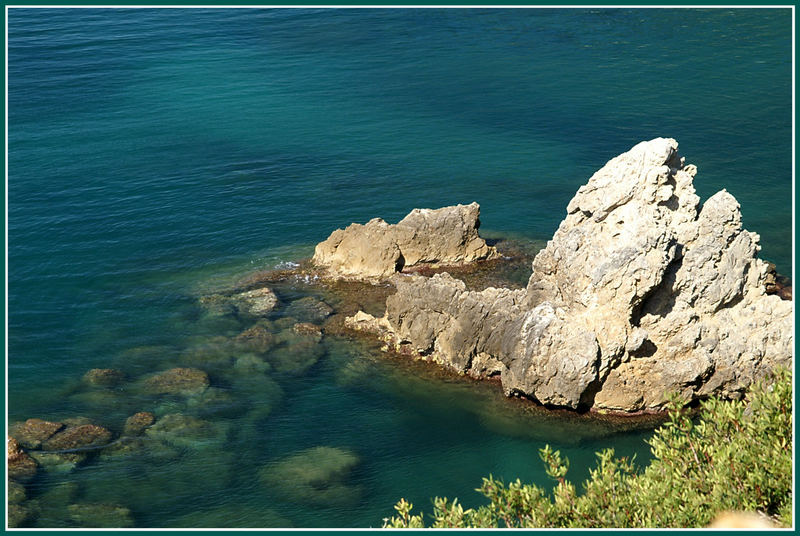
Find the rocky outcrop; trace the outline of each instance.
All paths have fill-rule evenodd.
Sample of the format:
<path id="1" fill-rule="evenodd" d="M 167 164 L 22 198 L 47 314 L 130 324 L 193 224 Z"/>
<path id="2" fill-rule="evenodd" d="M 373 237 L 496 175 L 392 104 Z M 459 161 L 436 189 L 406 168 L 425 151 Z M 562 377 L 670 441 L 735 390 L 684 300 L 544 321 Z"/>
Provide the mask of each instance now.
<path id="1" fill-rule="evenodd" d="M 499 256 L 496 249 L 490 246 L 478 235 L 480 206 L 476 203 L 468 205 L 459 205 L 437 209 L 415 209 L 395 225 L 389 224 L 380 218 L 373 219 L 363 225 L 354 223 L 346 228 L 334 231 L 328 239 L 316 246 L 312 262 L 316 265 L 325 269 L 329 275 L 336 278 L 369 279 L 385 278 L 405 269 L 421 265 L 457 265 Z"/>
<path id="2" fill-rule="evenodd" d="M 395 276 L 397 293 L 388 299 L 384 319 L 375 319 L 363 314 L 348 320 L 350 327 L 380 331 L 396 348 L 425 357 L 461 372 L 482 376 L 499 373 L 506 394 L 523 394 L 549 405 L 628 411 L 661 409 L 675 392 L 686 402 L 711 395 L 738 397 L 753 381 L 779 365 L 790 366 L 792 355 L 792 303 L 766 293 L 768 265 L 757 258 L 759 236 L 742 228 L 739 203 L 723 189 L 701 205 L 692 183 L 697 170 L 678 155 L 676 141 L 661 138 L 642 143 L 610 161 L 582 186 L 567 207 L 567 215 L 546 247 L 536 255 L 526 290 L 490 289 L 469 292 L 463 283 L 443 273 L 431 278 Z"/>

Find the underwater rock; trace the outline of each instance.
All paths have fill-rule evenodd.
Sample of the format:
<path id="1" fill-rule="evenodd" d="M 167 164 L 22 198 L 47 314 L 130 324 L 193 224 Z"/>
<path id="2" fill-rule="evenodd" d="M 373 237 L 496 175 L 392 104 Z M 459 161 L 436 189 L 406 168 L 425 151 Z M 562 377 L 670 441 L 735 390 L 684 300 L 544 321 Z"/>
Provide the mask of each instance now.
<path id="1" fill-rule="evenodd" d="M 20 446 L 31 449 L 37 449 L 41 447 L 42 443 L 64 428 L 64 424 L 60 422 L 51 422 L 36 418 L 31 418 L 22 423 L 13 424 L 10 428 L 11 435 L 16 439 Z"/>
<path id="2" fill-rule="evenodd" d="M 208 296 L 203 296 L 199 298 L 199 303 L 207 312 L 210 316 L 221 316 L 236 315 L 237 310 L 230 297 L 220 294 L 215 294 Z"/>
<path id="3" fill-rule="evenodd" d="M 26 500 L 27 496 L 26 492 L 25 487 L 21 484 L 12 480 L 8 480 L 8 504 L 15 504 L 20 503 Z"/>
<path id="4" fill-rule="evenodd" d="M 142 438 L 137 436 L 129 436 L 125 435 L 110 444 L 99 452 L 100 458 L 117 458 L 132 455 L 142 454 L 149 444 L 149 443 Z"/>
<path id="5" fill-rule="evenodd" d="M 155 422 L 155 416 L 149 412 L 137 412 L 137 413 L 127 418 L 124 424 L 123 435 L 134 436 L 140 435 L 150 426 Z"/>
<path id="6" fill-rule="evenodd" d="M 272 370 L 272 365 L 261 357 L 251 354 L 245 354 L 235 359 L 234 370 L 242 374 L 262 374 L 267 373 Z"/>
<path id="7" fill-rule="evenodd" d="M 323 301 L 311 296 L 306 297 L 293 301 L 286 307 L 285 314 L 295 318 L 301 322 L 316 324 L 322 322 L 334 312 L 333 308 Z"/>
<path id="8" fill-rule="evenodd" d="M 266 287 L 258 289 L 252 290 L 235 295 L 231 297 L 234 304 L 236 304 L 239 313 L 252 316 L 262 316 L 271 312 L 277 305 L 279 300 L 275 294 L 271 289 Z"/>
<path id="9" fill-rule="evenodd" d="M 178 367 L 154 375 L 144 380 L 143 387 L 146 392 L 152 394 L 159 394 L 190 395 L 200 393 L 209 387 L 210 383 L 208 376 L 204 371 L 194 368 L 186 368 Z"/>
<path id="10" fill-rule="evenodd" d="M 100 426 L 92 424 L 83 424 L 76 426 L 68 427 L 61 431 L 42 443 L 43 450 L 50 451 L 84 448 L 108 444 L 113 436 L 110 431 Z"/>
<path id="11" fill-rule="evenodd" d="M 69 515 L 73 522 L 82 527 L 91 528 L 131 528 L 135 526 L 131 511 L 127 508 L 118 505 L 110 504 L 72 504 L 68 506 Z"/>
<path id="12" fill-rule="evenodd" d="M 35 459 L 37 463 L 42 470 L 48 473 L 69 473 L 73 471 L 88 458 L 88 453 L 84 452 L 71 452 L 57 453 L 37 451 L 34 450 L 29 453 L 31 457 Z"/>
<path id="13" fill-rule="evenodd" d="M 257 353 L 264 353 L 268 351 L 276 344 L 274 334 L 270 332 L 267 326 L 262 324 L 256 324 L 239 334 L 234 340 L 240 348 Z"/>
<path id="14" fill-rule="evenodd" d="M 244 412 L 247 408 L 246 402 L 240 397 L 235 397 L 227 390 L 214 387 L 210 387 L 202 393 L 186 398 L 186 407 L 192 410 L 201 416 L 206 417 L 212 416 L 217 417 L 232 417 Z"/>
<path id="15" fill-rule="evenodd" d="M 34 515 L 32 509 L 22 504 L 7 504 L 7 523 L 10 528 L 14 528 L 23 527 Z"/>
<path id="16" fill-rule="evenodd" d="M 363 329 L 384 329 L 395 350 L 420 356 L 455 370 L 477 376 L 499 373 L 505 393 L 528 396 L 548 405 L 624 411 L 659 410 L 667 404 L 671 393 L 678 393 L 686 403 L 709 396 L 737 399 L 748 386 L 776 366 L 791 364 L 792 330 L 792 304 L 765 292 L 766 264 L 757 258 L 759 235 L 742 229 L 739 203 L 723 189 L 701 205 L 692 183 L 697 170 L 678 155 L 676 140 L 660 138 L 640 144 L 610 161 L 579 189 L 567 208 L 567 215 L 546 247 L 536 255 L 526 290 L 489 289 L 469 292 L 463 283 L 441 273 L 431 278 L 396 275 L 393 279 L 398 291 L 387 299 L 386 314 L 380 324 L 365 316 L 351 317 L 350 326 Z"/>
<path id="17" fill-rule="evenodd" d="M 350 450 L 325 446 L 318 446 L 300 452 L 263 467 L 259 472 L 261 482 L 271 490 L 292 500 L 316 505 L 339 504 L 350 503 L 357 499 L 360 493 L 360 487 L 350 485 L 346 482 L 351 472 L 359 464 L 359 457 Z"/>
<path id="18" fill-rule="evenodd" d="M 320 341 L 321 336 L 313 335 L 297 335 L 292 329 L 278 333 L 277 339 L 280 345 L 269 353 L 266 357 L 276 372 L 291 375 L 301 375 L 308 371 L 325 353 L 325 348 Z"/>
<path id="19" fill-rule="evenodd" d="M 328 275 L 335 278 L 372 279 L 385 278 L 405 269 L 421 265 L 456 265 L 498 257 L 497 249 L 487 245 L 478 235 L 480 207 L 477 203 L 435 209 L 415 209 L 396 225 L 390 225 L 380 218 L 374 218 L 364 225 L 354 223 L 343 229 L 338 229 L 331 234 L 328 239 L 316 246 L 312 262 L 327 271 Z"/>
<path id="20" fill-rule="evenodd" d="M 125 374 L 117 369 L 91 369 L 83 376 L 83 380 L 90 385 L 100 387 L 114 387 L 125 380 Z"/>
<path id="21" fill-rule="evenodd" d="M 193 367 L 201 367 L 205 369 L 226 368 L 231 365 L 235 356 L 240 350 L 236 341 L 224 336 L 215 336 L 211 337 L 203 337 L 201 342 L 194 344 L 179 354 L 181 364 Z"/>
<path id="22" fill-rule="evenodd" d="M 26 452 L 22 450 L 18 442 L 12 437 L 7 437 L 7 461 L 8 477 L 23 482 L 30 480 L 36 474 L 38 466 L 34 459 L 29 456 Z"/>
<path id="23" fill-rule="evenodd" d="M 224 441 L 225 431 L 215 423 L 186 415 L 175 413 L 163 416 L 152 426 L 145 431 L 146 436 L 176 446 L 194 448 L 207 444 Z"/>
<path id="24" fill-rule="evenodd" d="M 322 335 L 322 329 L 318 326 L 314 324 L 306 322 L 297 323 L 292 326 L 293 332 L 299 335 L 310 336 L 321 339 Z"/>
<path id="25" fill-rule="evenodd" d="M 205 508 L 179 517 L 167 523 L 169 528 L 216 528 L 220 529 L 239 528 L 293 528 L 292 522 L 274 510 L 258 505 L 227 504 L 216 508 Z"/>

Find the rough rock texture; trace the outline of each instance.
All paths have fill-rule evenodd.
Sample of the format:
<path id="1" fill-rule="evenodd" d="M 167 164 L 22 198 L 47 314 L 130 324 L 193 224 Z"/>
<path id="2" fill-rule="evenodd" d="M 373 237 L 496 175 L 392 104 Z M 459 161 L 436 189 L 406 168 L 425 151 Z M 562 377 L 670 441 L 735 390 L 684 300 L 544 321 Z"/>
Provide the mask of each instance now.
<path id="1" fill-rule="evenodd" d="M 545 248 L 537 254 L 527 288 L 523 291 L 489 288 L 481 292 L 467 291 L 464 284 L 442 273 L 432 278 L 395 276 L 398 292 L 387 299 L 386 314 L 380 321 L 363 314 L 347 320 L 351 327 L 381 332 L 398 348 L 421 354 L 458 371 L 480 376 L 499 371 L 505 392 L 530 396 L 545 404 L 627 411 L 656 410 L 664 406 L 671 392 L 679 394 L 686 401 L 711 395 L 738 397 L 749 384 L 776 366 L 792 364 L 792 303 L 765 293 L 768 265 L 757 258 L 759 235 L 742 229 L 740 207 L 731 194 L 721 190 L 701 206 L 692 183 L 697 169 L 678 156 L 675 140 L 659 138 L 638 145 L 610 161 L 580 188 L 567 207 L 567 216 Z"/>
<path id="2" fill-rule="evenodd" d="M 143 385 L 145 391 L 152 394 L 166 394 L 189 395 L 201 392 L 208 388 L 210 383 L 208 376 L 204 371 L 193 368 L 175 368 L 151 376 L 144 380 Z"/>
<path id="3" fill-rule="evenodd" d="M 12 437 L 7 437 L 7 459 L 8 477 L 20 481 L 26 481 L 32 478 L 37 473 L 37 463 L 27 454 L 21 449 L 19 443 Z"/>
<path id="4" fill-rule="evenodd" d="M 271 289 L 265 287 L 233 295 L 232 300 L 236 305 L 240 313 L 242 313 L 253 316 L 259 316 L 264 315 L 272 311 L 278 305 L 278 298 Z"/>
<path id="5" fill-rule="evenodd" d="M 415 209 L 397 224 L 392 225 L 377 217 L 363 225 L 354 223 L 346 228 L 334 231 L 328 239 L 316 246 L 312 262 L 318 266 L 326 268 L 331 276 L 358 279 L 375 279 L 387 277 L 406 268 L 422 265 L 456 265 L 499 256 L 497 251 L 478 236 L 480 206 L 476 202 L 469 205 L 459 205 L 435 209 Z"/>
<path id="6" fill-rule="evenodd" d="M 136 436 L 140 435 L 155 422 L 155 416 L 149 412 L 137 412 L 137 413 L 127 418 L 124 424 L 123 435 Z"/>
<path id="7" fill-rule="evenodd" d="M 22 423 L 16 423 L 10 427 L 10 432 L 20 446 L 31 449 L 36 449 L 40 448 L 42 443 L 64 428 L 64 424 L 60 422 L 51 422 L 35 418 L 31 418 Z"/>
<path id="8" fill-rule="evenodd" d="M 43 450 L 50 451 L 66 450 L 77 449 L 96 446 L 107 444 L 111 441 L 112 436 L 111 432 L 103 427 L 92 424 L 86 424 L 82 425 L 69 427 L 42 443 Z"/>
<path id="9" fill-rule="evenodd" d="M 113 387 L 125 380 L 125 373 L 115 369 L 91 369 L 84 375 L 83 380 L 90 385 L 101 387 Z"/>

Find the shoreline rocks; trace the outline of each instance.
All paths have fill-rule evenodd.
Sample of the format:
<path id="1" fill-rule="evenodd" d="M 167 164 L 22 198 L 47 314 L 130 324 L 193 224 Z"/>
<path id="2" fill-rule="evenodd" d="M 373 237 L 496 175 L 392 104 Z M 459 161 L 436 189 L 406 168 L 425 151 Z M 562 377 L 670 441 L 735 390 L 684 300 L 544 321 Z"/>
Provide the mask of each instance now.
<path id="1" fill-rule="evenodd" d="M 375 280 L 388 277 L 397 272 L 424 265 L 460 265 L 480 260 L 497 258 L 499 254 L 495 248 L 486 244 L 478 235 L 480 206 L 476 203 L 434 209 L 415 209 L 394 226 L 377 217 L 363 225 L 354 223 L 344 229 L 337 229 L 327 239 L 316 246 L 312 264 L 324 269 L 330 277 L 348 279 Z"/>
<path id="2" fill-rule="evenodd" d="M 500 375 L 505 394 L 527 396 L 549 406 L 630 412 L 657 411 L 664 407 L 674 392 L 686 403 L 713 395 L 737 399 L 749 385 L 776 366 L 792 364 L 792 303 L 767 293 L 768 265 L 757 258 L 759 235 L 743 230 L 739 203 L 723 189 L 701 205 L 692 183 L 697 170 L 678 155 L 676 140 L 660 138 L 639 144 L 609 162 L 581 187 L 567 207 L 567 215 L 546 247 L 536 255 L 526 290 L 488 288 L 479 292 L 467 290 L 463 282 L 441 273 L 430 277 L 394 275 L 397 293 L 388 297 L 383 319 L 360 313 L 346 320 L 350 328 L 379 332 L 396 350 L 431 360 L 456 371 L 478 377 Z"/>

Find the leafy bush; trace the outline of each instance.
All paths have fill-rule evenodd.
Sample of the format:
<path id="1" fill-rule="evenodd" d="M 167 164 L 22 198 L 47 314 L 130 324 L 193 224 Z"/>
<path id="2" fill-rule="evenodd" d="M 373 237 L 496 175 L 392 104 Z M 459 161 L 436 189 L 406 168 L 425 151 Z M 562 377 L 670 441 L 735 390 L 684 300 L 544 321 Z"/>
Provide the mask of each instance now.
<path id="1" fill-rule="evenodd" d="M 776 371 L 773 377 L 755 385 L 746 398 L 740 401 L 709 400 L 703 403 L 699 415 L 693 418 L 673 403 L 668 421 L 658 429 L 649 441 L 654 458 L 644 470 L 637 469 L 627 458 L 616 459 L 612 448 L 598 453 L 598 462 L 579 494 L 573 484 L 566 480 L 569 461 L 548 446 L 539 451 L 547 473 L 556 483 L 551 493 L 541 487 L 516 481 L 506 484 L 492 477 L 484 478 L 479 491 L 489 499 L 489 505 L 465 509 L 458 501 L 436 497 L 429 525 L 436 528 L 451 527 L 705 527 L 723 510 L 760 512 L 787 526 L 791 524 L 792 500 L 792 390 L 791 373 L 785 369 Z M 402 499 L 395 506 L 398 515 L 384 520 L 384 528 L 412 528 L 425 526 L 424 514 L 412 514 L 413 505 Z"/>

